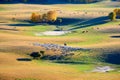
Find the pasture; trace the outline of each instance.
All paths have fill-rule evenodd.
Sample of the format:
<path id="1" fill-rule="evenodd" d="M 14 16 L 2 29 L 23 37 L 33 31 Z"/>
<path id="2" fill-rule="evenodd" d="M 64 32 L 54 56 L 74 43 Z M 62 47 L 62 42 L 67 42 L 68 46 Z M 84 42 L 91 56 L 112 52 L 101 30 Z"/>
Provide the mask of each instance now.
<path id="1" fill-rule="evenodd" d="M 107 15 L 115 9 L 120 7 L 118 2 L 114 2 L 107 0 L 109 1 L 104 1 L 95 3 L 87 4 L 48 4 L 50 5 L 44 4 L 45 5 L 39 4 L 24 4 L 20 3 L 14 4 L 0 4 L 0 80 L 119 80 L 120 78 L 120 63 L 119 59 L 120 53 L 120 18 L 115 21 L 110 21 Z M 74 55 L 70 57 L 69 56 L 62 60 L 47 60 L 41 59 L 29 61 L 24 61 L 24 59 L 30 59 L 32 58 L 28 55 L 33 52 L 45 51 L 45 55 L 53 56 L 56 55 L 61 55 L 60 51 L 50 50 L 48 50 L 43 47 L 38 46 L 34 46 L 33 43 L 50 44 L 58 44 L 63 46 L 65 42 L 66 44 L 67 42 L 67 46 L 75 47 L 86 48 L 90 49 L 90 51 L 83 51 L 85 50 L 77 51 L 73 51 Z M 34 12 L 45 13 L 51 10 L 56 10 L 58 14 L 59 19 L 63 19 L 61 23 L 39 23 L 32 23 L 30 20 L 31 14 Z M 104 73 L 96 72 L 92 72 L 93 68 L 94 69 L 99 66 L 109 66 L 115 69 L 116 70 L 106 72 Z M 41 35 L 42 32 L 51 31 L 59 31 L 57 30 L 70 31 L 70 33 L 67 33 L 63 35 L 56 35 L 52 36 L 48 35 Z M 23 59 L 23 61 L 18 61 L 18 59 Z"/>

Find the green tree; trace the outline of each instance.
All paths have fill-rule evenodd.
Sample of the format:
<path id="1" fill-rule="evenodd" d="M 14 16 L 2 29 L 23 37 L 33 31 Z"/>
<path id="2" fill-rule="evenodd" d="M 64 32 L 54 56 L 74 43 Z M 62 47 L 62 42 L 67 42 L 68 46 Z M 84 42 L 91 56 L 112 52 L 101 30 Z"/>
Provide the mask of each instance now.
<path id="1" fill-rule="evenodd" d="M 116 19 L 116 13 L 115 12 L 111 12 L 110 14 L 109 12 L 109 17 L 111 21 L 117 20 Z"/>

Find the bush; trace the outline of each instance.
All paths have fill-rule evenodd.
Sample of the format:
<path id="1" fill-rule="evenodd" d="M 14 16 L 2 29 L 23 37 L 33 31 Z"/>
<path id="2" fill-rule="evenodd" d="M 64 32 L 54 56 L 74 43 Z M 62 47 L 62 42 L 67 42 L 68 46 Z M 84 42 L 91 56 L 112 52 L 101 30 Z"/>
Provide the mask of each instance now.
<path id="1" fill-rule="evenodd" d="M 32 56 L 34 60 L 35 59 L 40 58 L 41 54 L 40 56 L 39 52 L 33 52 L 30 54 L 31 58 Z"/>
<path id="2" fill-rule="evenodd" d="M 34 58 L 32 59 L 37 59 L 43 57 L 45 52 L 46 51 L 42 51 L 38 52 L 33 52 L 29 55 L 32 57 Z"/>
<path id="3" fill-rule="evenodd" d="M 117 20 L 116 19 L 116 13 L 115 12 L 111 12 L 110 14 L 109 12 L 109 17 L 111 21 Z"/>

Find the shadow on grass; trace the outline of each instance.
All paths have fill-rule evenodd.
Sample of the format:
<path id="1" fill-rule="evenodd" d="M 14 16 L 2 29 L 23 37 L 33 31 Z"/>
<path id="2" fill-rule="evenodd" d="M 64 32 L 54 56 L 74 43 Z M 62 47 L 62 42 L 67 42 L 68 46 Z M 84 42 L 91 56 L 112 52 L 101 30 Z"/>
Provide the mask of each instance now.
<path id="1" fill-rule="evenodd" d="M 34 23 L 30 23 L 26 24 L 21 23 L 19 24 L 9 24 L 9 26 L 13 26 L 20 27 L 24 27 L 26 26 L 29 27 L 37 25 Z"/>
<path id="2" fill-rule="evenodd" d="M 44 56 L 40 59 L 45 60 L 50 60 L 54 63 L 67 64 L 90 64 L 88 62 L 78 61 L 69 60 L 71 59 L 71 56 L 67 56 L 59 55 L 51 55 L 53 56 L 49 55 L 45 55 L 47 56 Z"/>
<path id="3" fill-rule="evenodd" d="M 102 57 L 102 60 L 108 63 L 114 64 L 118 64 L 119 66 L 120 62 L 120 51 L 118 50 L 114 51 L 108 52 L 101 53 L 103 54 L 98 57 Z"/>
<path id="4" fill-rule="evenodd" d="M 88 20 L 84 21 L 81 22 L 74 25 L 72 25 L 76 27 L 69 29 L 72 30 L 83 28 L 97 25 L 104 24 L 108 22 L 107 20 L 110 19 L 106 16 L 102 16 L 104 17 L 100 17 Z"/>
<path id="5" fill-rule="evenodd" d="M 51 25 L 52 25 L 65 26 L 74 24 L 85 20 L 86 19 L 74 18 L 58 18 L 58 19 L 56 22 L 52 23 L 48 23 Z M 59 20 L 60 19 L 63 21 L 61 22 L 57 21 Z"/>
<path id="6" fill-rule="evenodd" d="M 84 19 L 72 18 L 58 18 L 58 20 L 55 22 L 45 22 L 47 23 L 43 22 L 40 22 L 34 23 L 28 20 L 19 20 L 19 22 L 23 22 L 24 23 L 12 24 L 8 24 L 8 26 L 12 26 L 21 27 L 31 27 L 37 25 L 49 25 L 62 26 L 66 26 L 72 24 L 77 23 L 81 21 L 84 21 Z M 62 20 L 62 22 L 59 22 L 59 19 L 63 19 Z"/>
<path id="7" fill-rule="evenodd" d="M 112 38 L 120 38 L 120 36 L 109 36 Z"/>
<path id="8" fill-rule="evenodd" d="M 20 61 L 32 61 L 32 59 L 28 58 L 18 58 L 15 60 Z"/>
<path id="9" fill-rule="evenodd" d="M 0 30 L 8 30 L 15 31 L 19 31 L 15 29 L 10 29 L 4 28 L 0 28 Z"/>
<path id="10" fill-rule="evenodd" d="M 50 22 L 46 23 L 44 22 L 34 23 L 28 20 L 23 21 L 19 21 L 24 23 L 14 24 L 7 24 L 10 26 L 15 26 L 18 27 L 16 26 L 21 27 L 31 27 L 37 25 L 46 25 L 44 24 L 49 25 L 62 26 L 66 27 L 70 26 L 74 26 L 68 30 L 73 30 L 87 27 L 98 25 L 104 24 L 108 22 L 108 17 L 106 16 L 102 16 L 104 17 L 100 17 L 92 19 L 86 19 L 74 18 L 58 18 L 58 20 L 54 22 Z M 60 19 L 63 21 L 61 23 L 59 20 Z"/>
<path id="11" fill-rule="evenodd" d="M 54 62 L 54 63 L 67 64 L 88 64 L 90 63 L 79 61 L 74 61 L 62 60 L 57 60 L 52 62 Z"/>

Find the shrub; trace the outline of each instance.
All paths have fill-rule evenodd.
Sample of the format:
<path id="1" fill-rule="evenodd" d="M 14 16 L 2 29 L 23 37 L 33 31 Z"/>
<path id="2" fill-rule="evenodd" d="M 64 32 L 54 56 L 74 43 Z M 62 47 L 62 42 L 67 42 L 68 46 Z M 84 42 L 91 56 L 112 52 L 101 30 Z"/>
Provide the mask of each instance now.
<path id="1" fill-rule="evenodd" d="M 38 52 L 33 52 L 29 55 L 32 57 L 34 58 L 32 59 L 37 59 L 43 57 L 45 52 L 46 51 L 42 51 Z"/>
<path id="2" fill-rule="evenodd" d="M 36 59 L 40 57 L 41 55 L 40 56 L 39 52 L 33 52 L 29 55 L 32 57 L 34 58 L 32 59 Z"/>

